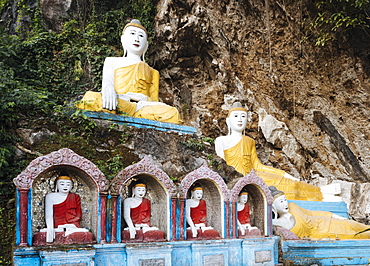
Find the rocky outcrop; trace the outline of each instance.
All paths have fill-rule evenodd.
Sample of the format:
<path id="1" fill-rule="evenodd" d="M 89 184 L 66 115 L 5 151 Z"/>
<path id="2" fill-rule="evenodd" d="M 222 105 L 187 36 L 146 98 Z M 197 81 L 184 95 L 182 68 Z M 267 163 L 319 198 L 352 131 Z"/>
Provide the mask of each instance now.
<path id="1" fill-rule="evenodd" d="M 235 100 L 240 101 L 256 114 L 247 133 L 259 142 L 258 151 L 261 159 L 264 163 L 278 167 L 312 184 L 327 184 L 341 181 L 343 198 L 350 204 L 350 213 L 360 219 L 366 220 L 369 215 L 369 201 L 356 193 L 364 190 L 370 180 L 369 103 L 369 83 L 368 42 L 361 45 L 343 39 L 324 48 L 314 47 L 310 41 L 303 43 L 304 33 L 300 27 L 311 15 L 303 2 L 288 1 L 283 4 L 277 1 L 266 1 L 270 4 L 265 7 L 265 1 L 247 1 L 161 0 L 158 4 L 158 12 L 155 22 L 155 46 L 151 51 L 152 64 L 161 72 L 162 100 L 180 107 L 187 123 L 197 127 L 203 135 L 213 137 L 226 134 L 225 118 L 227 110 Z M 352 39 L 365 38 L 355 35 Z"/>

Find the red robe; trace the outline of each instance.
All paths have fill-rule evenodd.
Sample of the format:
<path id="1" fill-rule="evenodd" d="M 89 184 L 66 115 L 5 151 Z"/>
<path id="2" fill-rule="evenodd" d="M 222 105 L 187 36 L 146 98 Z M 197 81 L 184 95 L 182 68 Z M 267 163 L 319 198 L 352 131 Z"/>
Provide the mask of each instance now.
<path id="1" fill-rule="evenodd" d="M 74 193 L 69 193 L 67 197 L 63 203 L 53 205 L 54 223 L 54 228 L 56 228 L 60 225 L 69 224 L 73 224 L 77 227 L 81 227 L 80 222 L 82 215 L 81 207 L 80 196 Z"/>
<path id="2" fill-rule="evenodd" d="M 250 224 L 250 208 L 249 204 L 245 203 L 245 204 L 244 208 L 240 211 L 238 211 L 238 219 L 241 224 Z"/>
<path id="3" fill-rule="evenodd" d="M 201 199 L 200 200 L 199 205 L 196 207 L 191 207 L 190 210 L 190 216 L 194 224 L 206 223 L 207 219 L 206 202 L 205 200 Z"/>
<path id="4" fill-rule="evenodd" d="M 131 218 L 134 225 L 139 224 L 146 224 L 150 226 L 151 226 L 150 220 L 151 216 L 151 201 L 143 197 L 142 202 L 139 206 L 135 208 L 131 208 L 130 213 Z"/>

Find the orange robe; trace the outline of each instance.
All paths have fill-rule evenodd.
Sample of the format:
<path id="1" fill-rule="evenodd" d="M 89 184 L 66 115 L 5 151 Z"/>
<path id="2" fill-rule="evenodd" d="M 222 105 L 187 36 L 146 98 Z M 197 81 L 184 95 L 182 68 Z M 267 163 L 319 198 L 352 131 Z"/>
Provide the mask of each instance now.
<path id="1" fill-rule="evenodd" d="M 69 224 L 73 224 L 77 227 L 81 227 L 80 225 L 80 221 L 82 217 L 81 204 L 80 200 L 80 196 L 74 193 L 69 193 L 65 201 L 59 204 L 57 204 L 53 205 L 54 228 L 56 228 L 60 225 Z"/>
<path id="2" fill-rule="evenodd" d="M 365 225 L 355 221 L 351 220 L 344 220 L 332 218 L 332 212 L 322 211 L 312 211 L 304 209 L 293 203 L 289 203 L 289 212 L 293 215 L 295 219 L 295 223 L 294 227 L 290 230 L 299 237 L 301 238 L 309 236 L 313 239 L 329 238 L 334 239 L 338 237 L 340 239 L 370 239 L 370 231 L 361 234 L 355 235 L 357 233 L 366 229 L 370 228 L 370 225 Z"/>
<path id="3" fill-rule="evenodd" d="M 224 156 L 227 164 L 234 167 L 237 171 L 246 176 L 253 168 L 255 170 L 257 175 L 269 186 L 274 186 L 285 193 L 287 199 L 294 200 L 304 200 L 321 201 L 323 197 L 320 188 L 306 183 L 305 182 L 295 181 L 284 177 L 285 171 L 264 165 L 259 161 L 256 150 L 256 145 L 254 140 L 247 136 L 242 136 L 241 141 L 233 147 L 224 150 Z"/>
<path id="4" fill-rule="evenodd" d="M 151 203 L 149 199 L 143 198 L 141 204 L 135 208 L 131 208 L 130 211 L 130 216 L 134 225 L 139 224 L 146 224 L 150 226 L 151 226 L 150 220 L 151 216 Z"/>
<path id="5" fill-rule="evenodd" d="M 206 201 L 202 199 L 201 198 L 197 207 L 191 207 L 190 210 L 190 216 L 194 224 L 198 224 L 202 223 L 206 224 L 207 220 L 207 214 L 206 205 Z"/>
<path id="6" fill-rule="evenodd" d="M 175 123 L 179 124 L 183 122 L 181 119 L 177 109 L 168 105 L 160 105 L 146 106 L 136 111 L 137 103 L 123 100 L 118 98 L 117 110 L 110 111 L 102 108 L 102 94 L 98 92 L 87 91 L 80 103 L 76 104 L 77 108 L 93 111 L 127 115 L 139 118 L 143 118 L 157 121 Z M 159 72 L 143 62 L 138 62 L 140 63 L 116 69 L 114 72 L 114 88 L 117 94 L 124 94 L 128 92 L 139 93 L 147 96 L 147 101 L 153 101 L 158 102 L 159 86 Z"/>

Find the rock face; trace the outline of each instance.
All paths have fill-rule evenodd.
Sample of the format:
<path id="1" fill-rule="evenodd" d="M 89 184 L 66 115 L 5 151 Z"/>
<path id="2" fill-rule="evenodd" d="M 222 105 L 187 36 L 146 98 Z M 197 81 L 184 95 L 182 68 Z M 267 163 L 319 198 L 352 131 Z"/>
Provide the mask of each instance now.
<path id="1" fill-rule="evenodd" d="M 327 184 L 340 181 L 342 188 L 342 196 L 350 206 L 350 214 L 364 222 L 369 215 L 370 201 L 357 194 L 367 189 L 370 178 L 369 104 L 369 42 L 359 44 L 363 40 L 360 34 L 325 48 L 315 47 L 308 42 L 301 42 L 304 36 L 299 27 L 310 15 L 304 3 L 289 0 L 284 5 L 275 1 L 266 1 L 269 5 L 265 7 L 265 1 L 247 1 L 162 0 L 158 2 L 158 12 L 155 23 L 156 34 L 150 57 L 154 66 L 161 74 L 162 100 L 180 107 L 187 123 L 197 127 L 204 136 L 215 137 L 226 134 L 225 118 L 227 110 L 235 100 L 241 101 L 256 115 L 247 133 L 259 143 L 258 152 L 262 162 L 282 169 L 312 184 Z"/>

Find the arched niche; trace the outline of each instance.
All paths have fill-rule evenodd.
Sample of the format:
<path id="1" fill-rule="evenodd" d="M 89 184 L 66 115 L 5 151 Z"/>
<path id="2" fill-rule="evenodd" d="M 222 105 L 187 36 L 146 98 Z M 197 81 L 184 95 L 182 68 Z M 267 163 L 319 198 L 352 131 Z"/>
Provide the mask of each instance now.
<path id="1" fill-rule="evenodd" d="M 137 180 L 143 181 L 147 186 L 147 191 L 145 197 L 151 201 L 151 208 L 152 212 L 151 217 L 151 224 L 164 232 L 167 239 L 170 239 L 170 229 L 171 217 L 170 216 L 172 204 L 171 198 L 176 198 L 176 188 L 168 175 L 147 156 L 145 156 L 141 161 L 126 168 L 119 172 L 112 182 L 110 190 L 111 194 L 119 195 L 121 199 L 122 212 L 121 219 L 121 231 L 125 228 L 126 224 L 123 218 L 123 201 L 127 198 L 132 196 L 132 184 Z"/>
<path id="2" fill-rule="evenodd" d="M 79 194 L 81 198 L 82 217 L 81 226 L 89 228 L 97 237 L 98 219 L 98 201 L 99 193 L 108 190 L 108 181 L 100 170 L 90 161 L 67 148 L 64 148 L 44 156 L 39 157 L 34 160 L 13 180 L 16 186 L 19 191 L 30 191 L 32 188 L 32 194 L 27 193 L 28 202 L 31 202 L 29 207 L 24 198 L 19 201 L 20 209 L 24 209 L 20 216 L 19 220 L 22 220 L 22 213 L 28 213 L 27 218 L 32 219 L 32 223 L 26 223 L 21 221 L 19 226 L 21 232 L 27 232 L 27 238 L 36 233 L 42 228 L 45 228 L 44 203 L 45 195 L 54 191 L 54 180 L 62 173 L 68 175 L 73 179 L 74 186 L 72 192 Z M 32 228 L 25 229 L 21 227 L 28 227 L 27 224 Z"/>
<path id="3" fill-rule="evenodd" d="M 180 186 L 181 192 L 181 197 L 185 199 L 190 199 L 191 195 L 190 187 L 195 183 L 201 184 L 203 191 L 203 198 L 207 204 L 207 216 L 208 226 L 211 226 L 219 232 L 220 236 L 225 237 L 224 227 L 225 221 L 225 216 L 226 202 L 229 197 L 229 191 L 222 177 L 215 172 L 208 168 L 209 167 L 206 164 L 186 175 L 181 182 Z"/>
<path id="4" fill-rule="evenodd" d="M 248 192 L 249 196 L 248 199 L 248 203 L 251 209 L 251 224 L 257 226 L 260 230 L 264 232 L 264 235 L 269 235 L 270 233 L 269 227 L 271 226 L 269 221 L 271 218 L 271 207 L 273 199 L 269 190 L 267 186 L 263 180 L 259 177 L 257 175 L 253 169 L 249 174 L 241 178 L 237 179 L 233 182 L 233 186 L 230 192 L 230 200 L 233 204 L 237 203 L 240 192 L 244 189 Z"/>

